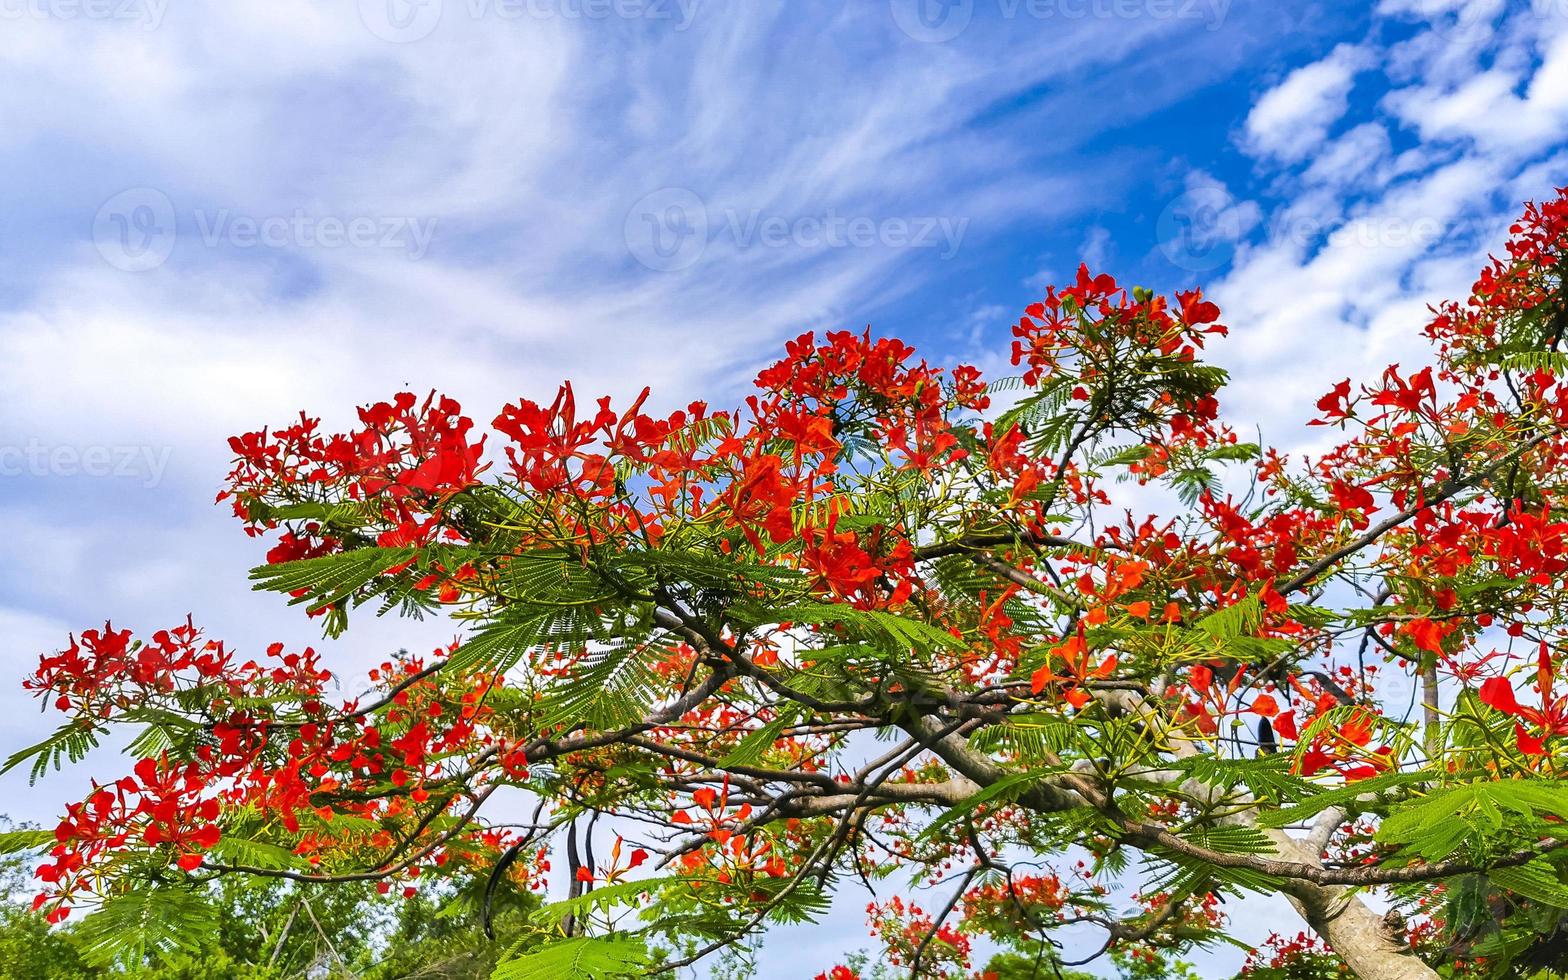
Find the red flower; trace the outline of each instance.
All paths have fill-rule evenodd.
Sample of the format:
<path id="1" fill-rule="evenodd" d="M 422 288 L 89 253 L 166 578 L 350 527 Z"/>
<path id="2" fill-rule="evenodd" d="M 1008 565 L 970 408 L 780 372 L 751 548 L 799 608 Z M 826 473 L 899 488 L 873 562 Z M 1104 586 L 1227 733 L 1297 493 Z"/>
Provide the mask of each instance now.
<path id="1" fill-rule="evenodd" d="M 1351 414 L 1349 404 L 1350 381 L 1347 379 L 1334 385 L 1331 391 L 1316 402 L 1316 407 L 1325 414 L 1323 419 L 1313 421 L 1308 424 L 1319 425 L 1328 424 L 1332 421 L 1347 418 Z"/>

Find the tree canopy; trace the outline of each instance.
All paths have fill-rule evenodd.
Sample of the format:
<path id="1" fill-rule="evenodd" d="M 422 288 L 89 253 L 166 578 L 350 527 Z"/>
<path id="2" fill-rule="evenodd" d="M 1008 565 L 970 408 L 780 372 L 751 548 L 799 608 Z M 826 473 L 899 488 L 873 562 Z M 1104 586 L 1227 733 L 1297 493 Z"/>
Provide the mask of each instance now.
<path id="1" fill-rule="evenodd" d="M 411 899 L 448 881 L 556 893 L 499 935 L 501 980 L 660 974 L 745 943 L 771 926 L 816 920 L 839 891 L 871 888 L 870 925 L 890 964 L 915 977 L 977 976 L 995 946 L 1008 976 L 1072 969 L 1062 937 L 1096 932 L 1088 953 L 1154 963 L 1227 938 L 1228 904 L 1250 893 L 1283 894 L 1315 932 L 1256 952 L 1253 969 L 1368 978 L 1504 977 L 1560 966 L 1566 952 L 1568 696 L 1554 687 L 1568 637 L 1568 357 L 1560 349 L 1568 323 L 1568 192 L 1526 210 L 1467 298 L 1434 308 L 1421 362 L 1326 386 L 1314 412 L 1323 450 L 1297 460 L 1242 437 L 1220 409 L 1226 374 L 1202 357 L 1226 332 L 1219 309 L 1195 289 L 1166 298 L 1083 268 L 1017 320 L 1010 356 L 1020 376 L 986 382 L 975 367 L 934 368 L 898 339 L 850 331 L 797 337 L 737 409 L 652 412 L 647 389 L 628 406 L 580 402 L 569 383 L 548 400 L 503 406 L 484 436 L 451 398 L 406 393 L 361 409 L 351 432 L 329 432 L 310 415 L 231 439 L 236 462 L 219 497 L 270 551 L 251 577 L 339 634 L 361 614 L 450 615 L 467 629 L 449 648 L 388 659 L 346 700 L 316 650 L 233 647 L 186 622 L 139 634 L 105 623 L 43 657 L 27 685 L 67 718 L 55 734 L 9 761 L 43 775 L 122 726 L 134 731 L 132 772 L 99 785 L 50 832 L 8 834 L 9 848 L 44 851 L 37 908 L 53 922 L 86 907 L 110 957 L 136 958 L 184 943 L 219 880 L 246 875 L 321 886 L 362 881 Z"/>

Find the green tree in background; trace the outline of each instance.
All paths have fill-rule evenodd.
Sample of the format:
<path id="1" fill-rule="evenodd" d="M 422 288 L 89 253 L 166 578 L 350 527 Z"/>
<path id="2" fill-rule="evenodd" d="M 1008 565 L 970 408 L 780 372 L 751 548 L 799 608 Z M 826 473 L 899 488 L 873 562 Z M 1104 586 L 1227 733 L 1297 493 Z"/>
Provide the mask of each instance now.
<path id="1" fill-rule="evenodd" d="M 149 955 L 142 964 L 104 964 L 95 954 L 91 918 L 52 928 L 22 902 L 36 890 L 28 860 L 15 855 L 0 857 L 0 978 L 11 980 L 89 980 L 109 974 L 135 980 L 289 980 L 300 977 L 355 978 L 359 980 L 466 980 L 490 977 L 503 946 L 488 940 L 480 922 L 481 887 L 438 894 L 420 892 L 408 897 L 380 894 L 374 883 L 341 884 L 308 890 L 278 879 L 223 879 L 211 886 L 211 901 L 217 913 L 211 936 L 196 949 Z M 523 918 L 540 904 L 535 895 L 502 886 L 491 897 L 493 925 L 514 932 Z"/>

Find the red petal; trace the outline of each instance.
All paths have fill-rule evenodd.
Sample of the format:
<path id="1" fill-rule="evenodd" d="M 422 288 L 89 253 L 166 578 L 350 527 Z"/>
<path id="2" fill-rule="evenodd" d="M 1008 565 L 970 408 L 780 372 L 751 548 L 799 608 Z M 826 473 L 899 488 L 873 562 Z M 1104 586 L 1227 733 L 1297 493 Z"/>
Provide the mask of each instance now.
<path id="1" fill-rule="evenodd" d="M 1300 761 L 1299 774 L 1305 776 L 1311 776 L 1327 766 L 1333 761 L 1331 757 L 1314 746 L 1304 753 Z"/>
<path id="2" fill-rule="evenodd" d="M 1032 673 L 1031 678 L 1031 690 L 1033 694 L 1039 694 L 1043 689 L 1045 685 L 1053 676 L 1049 666 L 1043 666 Z"/>
<path id="3" fill-rule="evenodd" d="M 1483 683 L 1478 697 L 1482 703 L 1507 714 L 1516 715 L 1520 711 L 1511 683 L 1504 677 L 1492 677 Z"/>
<path id="4" fill-rule="evenodd" d="M 1298 739 L 1299 733 L 1297 723 L 1294 712 L 1286 712 L 1277 716 L 1274 721 L 1274 727 L 1276 732 L 1280 737 L 1292 740 Z"/>
<path id="5" fill-rule="evenodd" d="M 1530 736 L 1522 726 L 1516 723 L 1515 727 L 1516 741 L 1519 751 L 1528 755 L 1542 755 L 1546 754 L 1544 746 L 1544 737 Z"/>

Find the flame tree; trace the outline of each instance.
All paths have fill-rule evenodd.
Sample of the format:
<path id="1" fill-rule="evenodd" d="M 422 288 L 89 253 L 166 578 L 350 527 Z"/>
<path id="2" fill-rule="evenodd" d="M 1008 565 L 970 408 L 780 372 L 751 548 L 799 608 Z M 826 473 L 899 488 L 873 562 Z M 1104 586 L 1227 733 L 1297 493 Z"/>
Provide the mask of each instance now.
<path id="1" fill-rule="evenodd" d="M 236 462 L 222 494 L 248 533 L 271 543 L 254 587 L 283 593 L 337 636 L 357 611 L 448 614 L 467 624 L 466 639 L 426 656 L 389 659 L 349 701 L 314 650 L 240 651 L 186 623 L 138 636 L 105 624 L 44 657 L 26 685 L 68 719 L 55 735 L 9 761 L 44 773 L 122 725 L 135 729 L 132 770 L 72 805 L 54 832 L 7 834 L 7 847 L 41 852 L 39 909 L 55 922 L 81 906 L 110 958 L 176 946 L 205 916 L 204 885 L 226 875 L 257 875 L 313 883 L 369 880 L 409 894 L 451 878 L 556 890 L 496 974 L 507 978 L 660 974 L 823 911 L 836 889 L 871 887 L 870 924 L 892 963 L 916 976 L 967 976 L 972 943 L 986 938 L 1054 972 L 1062 928 L 1095 928 L 1100 949 L 1134 961 L 1224 938 L 1227 896 L 1282 893 L 1321 939 L 1277 940 L 1274 957 L 1313 956 L 1361 978 L 1507 975 L 1551 953 L 1567 898 L 1567 696 L 1554 686 L 1568 630 L 1568 402 L 1565 281 L 1568 193 L 1525 212 L 1467 300 L 1434 309 L 1423 364 L 1333 385 L 1314 412 L 1329 449 L 1300 461 L 1240 440 L 1219 412 L 1225 374 L 1200 356 L 1227 328 L 1198 290 L 1161 297 L 1086 271 L 1022 313 L 1010 353 L 1022 376 L 986 384 L 975 367 L 932 368 L 897 339 L 844 332 L 794 339 L 739 409 L 645 414 L 645 402 L 580 404 L 568 383 L 549 401 L 505 405 L 482 437 L 452 399 L 404 394 L 360 410 L 357 429 L 330 434 L 311 416 L 231 439 Z M 1113 497 L 1181 502 L 1143 515 Z"/>

